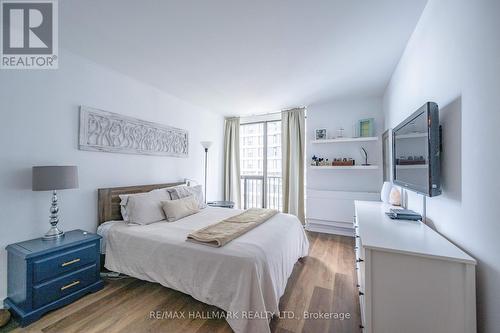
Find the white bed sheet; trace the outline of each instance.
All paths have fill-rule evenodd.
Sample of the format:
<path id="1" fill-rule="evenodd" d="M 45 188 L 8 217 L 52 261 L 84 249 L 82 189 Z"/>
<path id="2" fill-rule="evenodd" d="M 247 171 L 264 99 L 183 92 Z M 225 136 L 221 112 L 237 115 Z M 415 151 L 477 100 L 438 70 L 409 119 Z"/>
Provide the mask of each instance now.
<path id="1" fill-rule="evenodd" d="M 118 220 L 120 221 L 108 221 L 101 224 L 99 226 L 96 233 L 102 237 L 100 243 L 100 250 L 101 254 L 105 254 L 106 252 L 106 242 L 109 231 L 113 225 L 113 224 L 120 223 L 124 224 L 126 223 L 122 220 Z"/>
<path id="2" fill-rule="evenodd" d="M 235 332 L 270 333 L 269 322 L 265 315 L 278 314 L 279 299 L 283 295 L 289 277 L 297 260 L 308 255 L 309 243 L 303 227 L 295 216 L 281 213 L 221 248 L 215 248 L 186 241 L 187 235 L 193 231 L 240 213 L 240 210 L 209 207 L 198 213 L 174 222 L 159 222 L 144 226 L 133 226 L 122 223 L 111 223 L 106 233 L 106 254 L 105 267 L 110 270 L 122 273 L 140 279 L 159 283 L 165 286 L 188 294 L 198 300 L 218 307 L 228 312 L 227 322 Z"/>

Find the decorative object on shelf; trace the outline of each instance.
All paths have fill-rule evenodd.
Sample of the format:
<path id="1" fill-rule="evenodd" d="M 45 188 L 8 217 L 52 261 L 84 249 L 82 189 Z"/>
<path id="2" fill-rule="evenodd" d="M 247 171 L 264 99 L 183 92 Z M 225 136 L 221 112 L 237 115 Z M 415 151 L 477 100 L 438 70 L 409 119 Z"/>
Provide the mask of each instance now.
<path id="1" fill-rule="evenodd" d="M 317 166 L 317 158 L 318 160 L 317 156 L 313 155 L 313 157 L 311 159 L 311 165 L 313 166 Z"/>
<path id="2" fill-rule="evenodd" d="M 0 328 L 3 327 L 9 323 L 11 316 L 11 315 L 8 309 L 0 309 Z"/>
<path id="3" fill-rule="evenodd" d="M 204 149 L 205 153 L 205 164 L 204 183 L 204 200 L 206 204 L 207 202 L 207 198 L 206 200 L 207 194 L 207 164 L 208 150 L 212 143 L 211 141 L 202 141 L 201 144 Z"/>
<path id="4" fill-rule="evenodd" d="M 318 157 L 314 155 L 311 160 L 311 166 L 354 166 L 355 164 L 355 160 L 351 158 L 334 158 L 332 162 L 330 162 L 328 158 L 324 158 Z"/>
<path id="5" fill-rule="evenodd" d="M 311 165 L 316 166 L 320 166 L 325 165 L 325 161 L 324 158 L 320 158 L 314 155 L 312 158 L 312 160 Z"/>
<path id="6" fill-rule="evenodd" d="M 351 158 L 335 158 L 332 163 L 332 166 L 354 166 L 355 164 L 355 160 Z"/>
<path id="7" fill-rule="evenodd" d="M 315 139 L 318 140 L 323 140 L 327 139 L 327 130 L 325 129 L 316 129 L 315 132 Z"/>
<path id="8" fill-rule="evenodd" d="M 365 162 L 365 163 L 361 165 L 366 166 L 371 165 L 367 162 L 368 160 L 368 154 L 365 148 L 363 147 L 361 147 L 360 150 Z"/>
<path id="9" fill-rule="evenodd" d="M 357 129 L 358 129 L 357 133 L 359 137 L 372 137 L 375 135 L 374 126 L 374 120 L 373 118 L 369 118 L 367 119 L 363 119 L 358 121 L 358 124 Z"/>
<path id="10" fill-rule="evenodd" d="M 401 206 L 401 193 L 400 189 L 396 187 L 392 187 L 391 190 L 389 198 L 389 203 L 392 205 L 397 206 Z"/>
<path id="11" fill-rule="evenodd" d="M 392 184 L 389 182 L 387 181 L 383 184 L 380 195 L 381 201 L 385 203 L 389 203 L 390 196 L 392 188 Z"/>
<path id="12" fill-rule="evenodd" d="M 321 166 L 328 167 L 344 167 L 348 166 L 351 167 L 355 166 L 360 168 L 361 169 L 363 167 L 367 167 L 372 169 L 376 169 L 377 167 L 378 166 L 373 166 L 369 164 L 357 165 L 354 159 L 349 157 L 344 157 L 334 158 L 331 162 L 328 158 L 324 158 L 314 155 L 311 159 L 310 165 L 314 167 L 323 167 Z"/>
<path id="13" fill-rule="evenodd" d="M 188 157 L 189 140 L 187 131 L 172 127 L 142 120 L 118 114 L 82 106 L 80 108 L 80 122 L 79 145 L 80 150 L 98 151 L 120 153 L 182 157 Z"/>
<path id="14" fill-rule="evenodd" d="M 336 137 L 341 138 L 345 137 L 344 136 L 344 131 L 345 131 L 343 127 L 340 127 L 338 130 L 338 136 Z"/>
<path id="15" fill-rule="evenodd" d="M 50 210 L 50 221 L 51 226 L 48 232 L 43 237 L 44 240 L 50 240 L 57 239 L 64 236 L 64 232 L 57 227 L 59 220 L 58 214 L 59 210 L 58 205 L 57 190 L 78 188 L 78 170 L 77 166 L 34 166 L 32 169 L 32 191 L 52 191 L 52 202 Z"/>

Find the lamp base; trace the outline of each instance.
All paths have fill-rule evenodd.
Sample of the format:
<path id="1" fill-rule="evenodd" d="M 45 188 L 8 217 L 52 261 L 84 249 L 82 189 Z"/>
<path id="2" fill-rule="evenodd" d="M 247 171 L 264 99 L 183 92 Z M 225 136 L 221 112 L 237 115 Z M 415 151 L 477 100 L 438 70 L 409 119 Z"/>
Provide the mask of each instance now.
<path id="1" fill-rule="evenodd" d="M 50 210 L 51 215 L 50 216 L 50 222 L 51 226 L 49 230 L 47 231 L 43 237 L 43 240 L 55 240 L 59 239 L 64 236 L 64 232 L 56 227 L 59 221 L 58 212 L 59 212 L 58 203 L 57 193 L 55 189 L 53 192 L 52 198 L 52 202 Z"/>
<path id="2" fill-rule="evenodd" d="M 43 237 L 43 240 L 55 240 L 64 237 L 64 232 L 61 230 L 56 227 L 58 226 L 51 226 L 51 228 L 47 231 Z"/>

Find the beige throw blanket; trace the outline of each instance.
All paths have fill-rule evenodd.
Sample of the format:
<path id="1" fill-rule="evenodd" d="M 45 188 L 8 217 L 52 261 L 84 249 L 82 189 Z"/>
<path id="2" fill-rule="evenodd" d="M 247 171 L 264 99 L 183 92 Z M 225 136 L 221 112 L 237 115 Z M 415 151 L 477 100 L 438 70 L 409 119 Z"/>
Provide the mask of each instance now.
<path id="1" fill-rule="evenodd" d="M 238 215 L 225 219 L 215 224 L 206 227 L 189 234 L 187 238 L 188 241 L 220 248 L 232 240 L 242 235 L 268 220 L 279 212 L 273 209 L 251 208 Z"/>

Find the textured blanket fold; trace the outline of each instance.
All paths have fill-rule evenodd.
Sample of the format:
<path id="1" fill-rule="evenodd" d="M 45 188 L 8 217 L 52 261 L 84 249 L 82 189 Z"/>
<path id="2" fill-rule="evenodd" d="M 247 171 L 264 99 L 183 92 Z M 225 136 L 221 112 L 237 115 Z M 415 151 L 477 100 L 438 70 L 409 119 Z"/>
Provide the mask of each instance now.
<path id="1" fill-rule="evenodd" d="M 251 208 L 240 214 L 225 219 L 217 223 L 208 226 L 189 234 L 186 241 L 188 241 L 220 248 L 232 240 L 242 235 L 268 220 L 279 212 L 273 209 Z"/>

